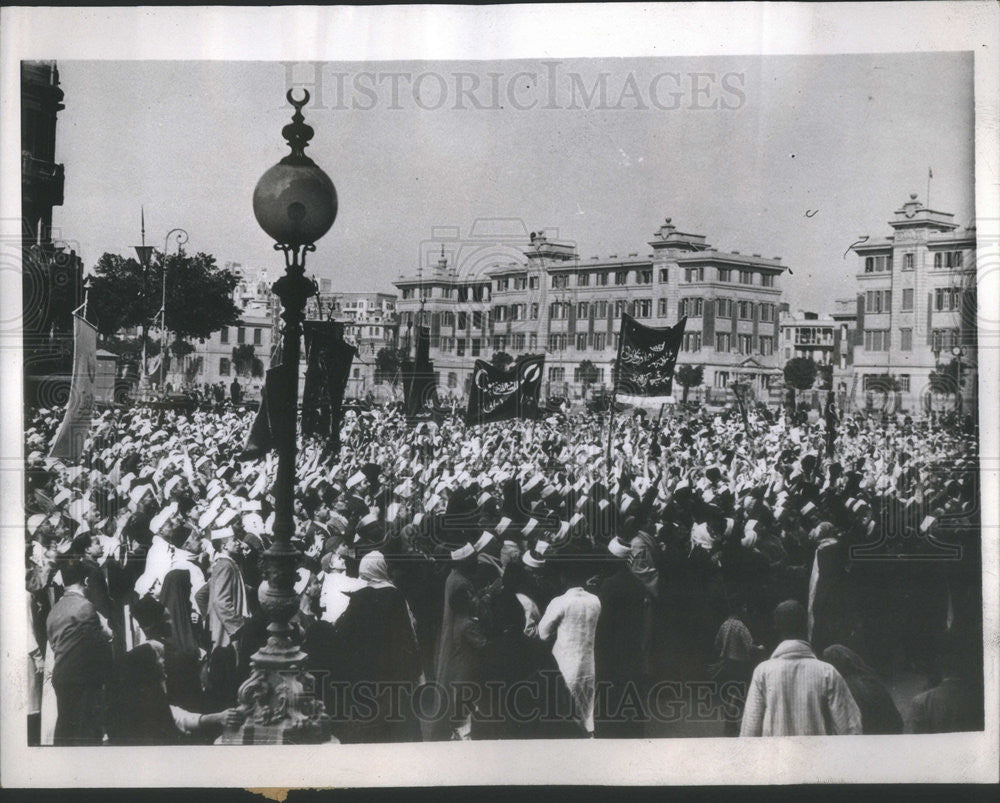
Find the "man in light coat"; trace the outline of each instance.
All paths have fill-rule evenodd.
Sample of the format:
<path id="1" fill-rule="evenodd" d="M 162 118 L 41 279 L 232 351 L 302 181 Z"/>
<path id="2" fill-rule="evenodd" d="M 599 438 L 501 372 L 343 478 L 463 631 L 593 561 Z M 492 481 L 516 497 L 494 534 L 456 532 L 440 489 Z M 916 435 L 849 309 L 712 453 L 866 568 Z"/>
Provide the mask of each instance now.
<path id="1" fill-rule="evenodd" d="M 807 616 L 805 608 L 798 601 L 790 600 L 777 605 L 774 615 L 775 627 L 782 640 L 769 659 L 755 668 L 748 692 L 740 732 L 741 736 L 855 735 L 862 733 L 861 714 L 843 678 L 833 666 L 817 659 L 806 637 L 807 631 Z"/>

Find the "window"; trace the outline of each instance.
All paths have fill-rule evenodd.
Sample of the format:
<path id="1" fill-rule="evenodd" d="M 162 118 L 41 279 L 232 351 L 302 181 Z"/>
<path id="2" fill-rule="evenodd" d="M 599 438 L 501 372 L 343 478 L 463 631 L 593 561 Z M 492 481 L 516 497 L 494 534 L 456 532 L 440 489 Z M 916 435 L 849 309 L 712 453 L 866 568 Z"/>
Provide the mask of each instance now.
<path id="1" fill-rule="evenodd" d="M 738 301 L 738 317 L 742 320 L 752 320 L 752 314 L 753 306 L 752 302 L 746 301 Z"/>
<path id="2" fill-rule="evenodd" d="M 459 312 L 457 319 L 457 329 L 464 330 L 468 327 L 467 326 L 468 314 L 465 312 Z"/>
<path id="3" fill-rule="evenodd" d="M 912 328 L 900 328 L 900 351 L 912 351 Z"/>
<path id="4" fill-rule="evenodd" d="M 494 320 L 500 322 L 507 320 L 507 308 L 501 305 L 493 308 L 494 316 Z"/>
<path id="5" fill-rule="evenodd" d="M 439 347 L 440 351 L 445 352 L 449 352 L 453 349 L 454 339 L 449 337 L 441 337 L 439 343 Z"/>
<path id="6" fill-rule="evenodd" d="M 424 299 L 431 298 L 433 293 L 433 287 L 420 287 L 420 297 Z"/>
<path id="7" fill-rule="evenodd" d="M 585 350 L 587 346 L 587 337 L 586 333 L 578 333 L 576 336 L 576 346 L 577 350 Z"/>
<path id="8" fill-rule="evenodd" d="M 760 352 L 761 356 L 769 356 L 774 354 L 774 340 L 772 336 L 760 336 L 759 340 Z"/>
<path id="9" fill-rule="evenodd" d="M 732 318 L 732 305 L 733 303 L 731 299 L 724 299 L 720 298 L 715 300 L 716 310 L 716 317 Z"/>
<path id="10" fill-rule="evenodd" d="M 478 311 L 474 311 L 472 315 L 472 328 L 477 329 L 481 329 L 483 326 L 483 313 Z"/>
<path id="11" fill-rule="evenodd" d="M 685 268 L 685 282 L 689 283 L 696 282 L 700 282 L 704 281 L 704 270 L 703 266 L 698 268 Z"/>
<path id="12" fill-rule="evenodd" d="M 683 345 L 682 343 L 683 350 L 688 352 L 695 351 L 699 351 L 701 348 L 701 332 L 689 332 L 684 334 Z"/>
<path id="13" fill-rule="evenodd" d="M 590 273 L 580 273 L 577 277 L 577 286 L 589 286 Z"/>
<path id="14" fill-rule="evenodd" d="M 914 253 L 904 253 L 903 270 L 913 270 L 915 257 Z"/>
<path id="15" fill-rule="evenodd" d="M 479 356 L 481 352 L 481 338 L 472 338 L 471 345 L 471 356 Z"/>
<path id="16" fill-rule="evenodd" d="M 719 282 L 731 282 L 731 269 L 725 268 L 718 268 L 717 273 Z"/>
<path id="17" fill-rule="evenodd" d="M 563 305 L 559 302 L 554 302 L 550 304 L 549 316 L 551 318 L 549 319 L 558 320 L 562 318 L 562 311 Z"/>
<path id="18" fill-rule="evenodd" d="M 458 383 L 457 380 L 457 374 L 454 372 L 448 372 L 447 384 L 448 388 L 456 388 Z"/>
<path id="19" fill-rule="evenodd" d="M 614 315 L 615 318 L 620 318 L 627 310 L 627 306 L 628 302 L 624 300 L 615 300 Z"/>
<path id="20" fill-rule="evenodd" d="M 604 350 L 606 346 L 606 333 L 601 332 L 597 333 L 595 332 L 593 336 L 593 348 L 596 350 Z"/>
<path id="21" fill-rule="evenodd" d="M 934 255 L 934 268 L 960 268 L 963 264 L 963 253 L 960 251 L 952 252 L 936 252 Z"/>
<path id="22" fill-rule="evenodd" d="M 455 323 L 455 313 L 448 311 L 443 313 L 442 314 L 442 326 L 454 327 Z"/>
<path id="23" fill-rule="evenodd" d="M 529 279 L 529 289 L 537 289 L 539 286 L 539 276 L 530 276 Z"/>
<path id="24" fill-rule="evenodd" d="M 556 382 L 560 382 L 564 381 L 565 373 L 565 368 L 553 366 L 549 368 L 549 381 Z"/>
<path id="25" fill-rule="evenodd" d="M 891 312 L 891 290 L 875 290 L 873 291 L 867 291 L 865 297 L 865 312 L 870 313 Z"/>
<path id="26" fill-rule="evenodd" d="M 539 303 L 532 303 L 531 306 L 531 316 L 530 316 L 532 320 L 537 320 L 539 316 Z"/>
<path id="27" fill-rule="evenodd" d="M 715 373 L 714 382 L 715 387 L 722 388 L 728 387 L 728 372 L 724 371 L 720 371 Z"/>
<path id="28" fill-rule="evenodd" d="M 730 333 L 720 333 L 716 333 L 716 339 L 715 350 L 719 352 L 727 352 L 731 351 L 731 337 Z"/>
<path id="29" fill-rule="evenodd" d="M 496 287 L 497 291 L 502 291 L 508 289 L 508 278 L 500 278 L 496 280 Z"/>
<path id="30" fill-rule="evenodd" d="M 562 275 L 553 275 L 551 281 L 551 287 L 554 289 L 563 289 L 568 287 L 568 281 L 569 277 L 567 273 Z"/>
<path id="31" fill-rule="evenodd" d="M 936 352 L 949 351 L 956 346 L 960 345 L 959 329 L 935 329 L 932 333 L 932 351 Z"/>
<path id="32" fill-rule="evenodd" d="M 669 280 L 669 270 L 666 268 L 661 268 L 659 271 L 659 283 L 667 283 Z"/>
<path id="33" fill-rule="evenodd" d="M 245 327 L 240 326 L 237 330 L 237 344 L 244 344 L 246 340 L 246 331 Z"/>
<path id="34" fill-rule="evenodd" d="M 753 285 L 753 272 L 748 270 L 739 270 L 739 283 L 746 285 Z"/>
<path id="35" fill-rule="evenodd" d="M 906 312 L 913 311 L 914 290 L 911 288 L 904 288 L 902 292 L 901 311 Z"/>
<path id="36" fill-rule="evenodd" d="M 652 269 L 644 269 L 642 270 L 637 270 L 637 284 L 652 284 L 653 273 Z"/>
<path id="37" fill-rule="evenodd" d="M 759 310 L 759 318 L 761 322 L 774 322 L 775 318 L 774 314 L 775 308 L 774 304 L 766 303 L 761 303 Z"/>
<path id="38" fill-rule="evenodd" d="M 496 351 L 501 351 L 505 350 L 506 345 L 506 341 L 505 337 L 501 336 L 495 336 L 493 339 L 493 349 Z"/>
<path id="39" fill-rule="evenodd" d="M 465 355 L 466 347 L 466 340 L 463 336 L 463 338 L 459 338 L 456 342 L 456 355 L 460 357 Z"/>
<path id="40" fill-rule="evenodd" d="M 903 392 L 910 392 L 910 375 L 906 374 L 897 375 L 897 379 L 899 383 L 900 389 Z"/>
<path id="41" fill-rule="evenodd" d="M 640 299 L 637 303 L 637 318 L 650 318 L 652 314 L 652 299 Z"/>
<path id="42" fill-rule="evenodd" d="M 220 358 L 219 368 L 219 372 L 221 376 L 230 376 L 230 359 L 226 358 Z"/>
<path id="43" fill-rule="evenodd" d="M 891 256 L 878 256 L 865 258 L 865 272 L 867 273 L 892 271 L 892 260 Z"/>
<path id="44" fill-rule="evenodd" d="M 402 300 L 413 299 L 413 288 L 404 288 L 402 291 Z"/>
<path id="45" fill-rule="evenodd" d="M 537 347 L 537 333 L 530 333 L 528 337 L 528 349 L 533 352 Z"/>
<path id="46" fill-rule="evenodd" d="M 588 302 L 579 302 L 577 306 L 577 317 L 580 319 L 584 319 L 588 317 Z"/>
<path id="47" fill-rule="evenodd" d="M 761 276 L 761 287 L 773 288 L 775 285 L 775 278 L 774 274 L 762 273 Z"/>
<path id="48" fill-rule="evenodd" d="M 229 344 L 229 327 L 223 327 L 220 331 L 220 342 L 223 344 Z"/>
<path id="49" fill-rule="evenodd" d="M 457 300 L 460 302 L 464 302 L 468 301 L 468 287 L 458 287 L 457 290 Z"/>
<path id="50" fill-rule="evenodd" d="M 668 299 L 662 298 L 657 300 L 657 317 L 664 318 L 662 317 L 667 317 L 668 312 L 667 311 Z"/>
<path id="51" fill-rule="evenodd" d="M 595 308 L 595 318 L 606 318 L 608 314 L 608 308 L 609 306 L 607 301 L 600 301 L 594 302 Z"/>
<path id="52" fill-rule="evenodd" d="M 959 305 L 959 288 L 936 288 L 935 292 L 934 307 L 935 311 L 952 311 L 958 309 Z"/>
<path id="53" fill-rule="evenodd" d="M 525 275 L 521 275 L 514 278 L 514 290 L 522 290 L 526 289 L 527 283 L 527 278 Z"/>
<path id="54" fill-rule="evenodd" d="M 740 354 L 745 355 L 753 354 L 753 336 L 749 334 L 738 334 L 738 350 Z"/>
<path id="55" fill-rule="evenodd" d="M 703 298 L 694 298 L 692 299 L 688 299 L 688 314 L 694 317 L 703 316 Z"/>
<path id="56" fill-rule="evenodd" d="M 889 330 L 866 330 L 864 335 L 865 351 L 887 351 L 890 346 L 890 335 Z"/>
<path id="57" fill-rule="evenodd" d="M 595 274 L 595 286 L 608 286 L 608 272 L 600 272 Z"/>
<path id="58" fill-rule="evenodd" d="M 615 271 L 615 285 L 622 286 L 627 283 L 627 279 L 628 271 Z"/>
<path id="59" fill-rule="evenodd" d="M 514 334 L 512 337 L 512 345 L 513 349 L 519 351 L 524 349 L 525 343 L 525 334 Z"/>

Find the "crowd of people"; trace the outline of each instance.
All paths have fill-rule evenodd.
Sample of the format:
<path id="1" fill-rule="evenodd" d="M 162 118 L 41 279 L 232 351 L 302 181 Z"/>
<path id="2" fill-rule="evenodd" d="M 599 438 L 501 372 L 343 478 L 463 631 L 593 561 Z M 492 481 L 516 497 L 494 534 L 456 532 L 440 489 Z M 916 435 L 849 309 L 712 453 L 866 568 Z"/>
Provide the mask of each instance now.
<path id="1" fill-rule="evenodd" d="M 746 416 L 680 407 L 661 416 L 583 412 L 473 426 L 456 417 L 412 426 L 393 406 L 347 412 L 338 453 L 319 440 L 303 439 L 298 453 L 294 544 L 302 554 L 294 587 L 300 603 L 292 622 L 339 742 L 517 738 L 634 737 L 666 735 L 705 701 L 725 734 L 770 735 L 903 732 L 982 729 L 981 581 L 977 436 L 952 422 L 845 414 L 828 451 L 825 425 L 752 408 Z M 213 743 L 225 729 L 239 728 L 249 709 L 239 690 L 251 673 L 253 656 L 267 641 L 265 558 L 273 530 L 276 455 L 240 460 L 254 413 L 232 404 L 215 409 L 178 411 L 137 406 L 109 409 L 95 417 L 77 465 L 45 457 L 63 411 L 36 410 L 26 429 L 26 566 L 32 688 L 29 740 L 44 744 Z M 890 692 L 895 678 L 919 677 L 919 695 L 901 710 Z"/>

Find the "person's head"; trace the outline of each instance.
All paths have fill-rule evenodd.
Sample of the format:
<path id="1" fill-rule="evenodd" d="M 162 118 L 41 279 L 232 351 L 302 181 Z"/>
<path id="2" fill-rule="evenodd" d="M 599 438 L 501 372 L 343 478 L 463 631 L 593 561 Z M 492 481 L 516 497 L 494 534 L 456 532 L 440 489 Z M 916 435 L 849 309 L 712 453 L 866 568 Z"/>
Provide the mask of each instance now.
<path id="1" fill-rule="evenodd" d="M 240 538 L 235 534 L 224 540 L 222 547 L 222 551 L 229 556 L 234 557 L 243 553 L 244 549 L 244 545 Z"/>
<path id="2" fill-rule="evenodd" d="M 81 591 L 86 586 L 87 568 L 78 557 L 74 557 L 59 566 L 63 583 L 64 589 L 76 588 Z"/>
<path id="3" fill-rule="evenodd" d="M 775 629 L 780 639 L 785 640 L 793 639 L 806 640 L 808 633 L 808 622 L 806 609 L 797 600 L 786 600 L 776 607 L 773 616 Z"/>

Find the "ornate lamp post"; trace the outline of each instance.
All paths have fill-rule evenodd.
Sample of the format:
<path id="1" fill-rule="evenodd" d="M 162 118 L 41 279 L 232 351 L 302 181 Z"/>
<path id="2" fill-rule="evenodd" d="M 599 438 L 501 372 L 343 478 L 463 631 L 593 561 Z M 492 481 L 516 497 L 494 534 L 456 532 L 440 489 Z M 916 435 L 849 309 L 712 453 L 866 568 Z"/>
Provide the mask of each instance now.
<path id="1" fill-rule="evenodd" d="M 305 124 L 301 109 L 310 100 L 308 90 L 298 102 L 290 89 L 286 97 L 295 110 L 292 121 L 281 130 L 292 152 L 263 174 L 253 193 L 253 210 L 260 227 L 276 241 L 274 248 L 283 252 L 287 271 L 271 287 L 281 303 L 283 320 L 281 364 L 287 371 L 284 381 L 292 384 L 291 404 L 282 412 L 291 419 L 274 434 L 279 461 L 273 491 L 275 502 L 274 540 L 264 555 L 266 584 L 261 583 L 260 604 L 270 619 L 268 643 L 251 657 L 253 672 L 239 692 L 239 703 L 246 720 L 237 733 L 225 732 L 221 741 L 232 743 L 316 743 L 330 740 L 329 727 L 320 702 L 310 694 L 311 680 L 299 669 L 307 656 L 294 640 L 290 621 L 300 604 L 293 588 L 300 554 L 290 543 L 294 531 L 293 498 L 295 479 L 298 385 L 301 334 L 306 302 L 316 291 L 315 284 L 304 276 L 305 254 L 316 249 L 314 243 L 330 230 L 337 213 L 337 195 L 332 181 L 304 152 L 315 131 Z"/>
<path id="2" fill-rule="evenodd" d="M 167 261 L 167 251 L 170 238 L 174 235 L 178 248 L 178 257 L 181 253 L 181 248 L 188 240 L 188 234 L 183 228 L 174 228 L 166 234 L 163 254 L 163 265 L 161 291 L 161 306 L 160 311 L 161 321 L 160 334 L 161 332 L 160 351 L 161 356 L 160 365 L 160 388 L 162 393 L 164 387 L 166 356 L 166 336 L 167 332 L 165 318 L 165 312 Z"/>

